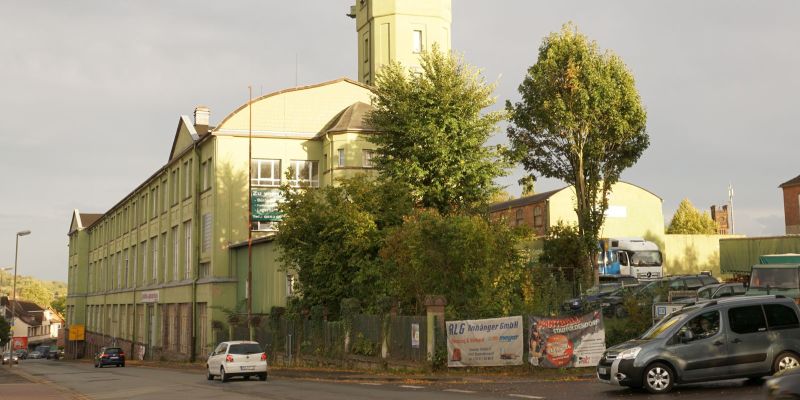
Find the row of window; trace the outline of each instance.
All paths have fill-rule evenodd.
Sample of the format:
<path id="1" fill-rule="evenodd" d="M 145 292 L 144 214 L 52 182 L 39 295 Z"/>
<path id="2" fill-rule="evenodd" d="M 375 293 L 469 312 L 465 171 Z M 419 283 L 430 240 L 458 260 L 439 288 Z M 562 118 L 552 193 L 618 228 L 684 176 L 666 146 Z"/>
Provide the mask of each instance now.
<path id="1" fill-rule="evenodd" d="M 140 242 L 89 264 L 89 291 L 93 292 L 129 288 L 144 284 L 190 279 L 192 275 L 192 220 L 183 223 L 181 227 L 177 225 L 172 227 L 170 231 Z M 210 248 L 211 224 L 212 219 L 210 214 L 205 214 L 203 220 L 201 251 L 207 252 Z M 204 273 L 208 274 L 208 267 L 206 267 Z"/>
<path id="2" fill-rule="evenodd" d="M 544 222 L 544 218 L 542 208 L 541 206 L 537 206 L 533 208 L 534 216 L 534 227 L 539 227 L 543 226 Z M 515 226 L 520 226 L 524 225 L 524 213 L 523 208 L 517 208 L 515 215 Z"/>
<path id="3" fill-rule="evenodd" d="M 281 174 L 282 168 L 280 159 L 251 159 L 250 177 L 252 186 L 275 187 L 280 186 L 282 178 Z M 318 161 L 312 160 L 291 160 L 288 170 L 289 181 L 289 185 L 293 187 L 318 187 L 320 170 Z M 374 167 L 373 160 L 375 154 L 374 150 L 366 149 L 362 151 L 362 166 L 366 168 L 370 168 Z M 346 166 L 346 156 L 345 149 L 338 149 L 338 158 L 337 163 L 340 168 Z M 327 153 L 324 156 L 324 165 L 328 166 Z"/>
<path id="4" fill-rule="evenodd" d="M 100 245 L 116 238 L 155 217 L 166 212 L 183 201 L 190 199 L 193 193 L 193 162 L 191 158 L 181 163 L 177 163 L 169 172 L 164 174 L 160 180 L 156 179 L 151 187 L 147 190 L 142 191 L 138 198 L 133 199 L 126 205 L 115 211 L 113 215 L 104 217 L 98 226 L 90 231 L 90 249 L 94 249 Z M 201 191 L 211 189 L 213 180 L 213 163 L 211 157 L 201 162 L 200 169 Z"/>

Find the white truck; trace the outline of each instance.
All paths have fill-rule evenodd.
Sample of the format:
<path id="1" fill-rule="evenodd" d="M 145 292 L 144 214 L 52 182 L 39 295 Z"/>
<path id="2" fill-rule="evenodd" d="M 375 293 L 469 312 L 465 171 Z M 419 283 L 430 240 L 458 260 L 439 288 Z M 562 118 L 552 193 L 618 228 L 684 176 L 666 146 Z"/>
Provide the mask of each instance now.
<path id="1" fill-rule="evenodd" d="M 600 271 L 601 275 L 632 275 L 641 281 L 656 280 L 663 276 L 663 258 L 661 252 L 656 244 L 641 238 L 603 238 L 600 243 L 601 250 L 599 259 Z"/>

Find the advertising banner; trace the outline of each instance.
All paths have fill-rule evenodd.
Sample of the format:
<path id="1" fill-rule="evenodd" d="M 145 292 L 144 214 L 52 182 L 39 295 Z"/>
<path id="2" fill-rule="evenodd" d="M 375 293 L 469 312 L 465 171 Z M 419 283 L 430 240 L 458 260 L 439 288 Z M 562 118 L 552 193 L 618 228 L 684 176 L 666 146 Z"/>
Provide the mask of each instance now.
<path id="1" fill-rule="evenodd" d="M 251 203 L 252 217 L 253 221 L 266 222 L 278 222 L 282 220 L 282 216 L 278 209 L 278 204 L 282 199 L 280 189 L 276 188 L 262 189 L 257 189 L 253 188 L 251 192 Z"/>
<path id="2" fill-rule="evenodd" d="M 529 321 L 530 355 L 529 361 L 533 365 L 551 368 L 578 367 L 596 366 L 605 350 L 605 337 L 602 316 L 598 310 L 584 315 L 553 318 L 531 316 Z"/>
<path id="3" fill-rule="evenodd" d="M 447 335 L 448 367 L 487 366 L 521 365 L 523 361 L 523 323 L 521 315 L 514 317 L 476 320 L 452 321 L 447 322 Z"/>
<path id="4" fill-rule="evenodd" d="M 13 337 L 12 340 L 12 349 L 14 350 L 27 349 L 28 345 L 28 337 Z"/>

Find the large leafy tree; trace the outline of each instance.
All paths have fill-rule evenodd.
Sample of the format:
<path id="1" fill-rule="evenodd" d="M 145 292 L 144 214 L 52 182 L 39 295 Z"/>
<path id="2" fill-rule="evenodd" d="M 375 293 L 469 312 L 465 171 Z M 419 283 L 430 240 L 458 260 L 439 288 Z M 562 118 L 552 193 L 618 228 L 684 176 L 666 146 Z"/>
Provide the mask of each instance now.
<path id="1" fill-rule="evenodd" d="M 547 36 L 539 49 L 538 60 L 529 70 L 519 89 L 522 99 L 514 104 L 507 102 L 506 107 L 511 116 L 511 123 L 507 131 L 513 153 L 532 177 L 540 176 L 560 179 L 574 186 L 579 233 L 583 239 L 583 251 L 587 266 L 591 265 L 598 237 L 608 204 L 607 194 L 624 170 L 635 164 L 649 144 L 649 138 L 645 131 L 646 115 L 632 75 L 621 59 L 612 53 L 600 51 L 597 44 L 581 33 L 571 24 L 566 24 L 561 31 Z"/>
<path id="2" fill-rule="evenodd" d="M 17 287 L 17 295 L 19 299 L 33 302 L 43 307 L 49 306 L 53 300 L 54 296 L 52 292 L 40 281 L 36 280 L 31 280 Z"/>
<path id="3" fill-rule="evenodd" d="M 420 60 L 420 70 L 407 69 L 396 62 L 383 67 L 376 77 L 373 101 L 374 110 L 367 117 L 368 122 L 383 134 L 371 136 L 371 140 L 379 146 L 375 161 L 382 178 L 406 186 L 418 207 L 434 208 L 444 215 L 458 211 L 472 211 L 487 203 L 497 188 L 493 180 L 504 173 L 504 164 L 500 162 L 498 148 L 485 147 L 485 142 L 496 129 L 496 125 L 504 116 L 499 112 L 483 112 L 496 101 L 492 95 L 494 86 L 486 83 L 478 70 L 464 63 L 460 57 L 443 53 L 434 45 L 431 51 L 422 53 Z"/>
<path id="4" fill-rule="evenodd" d="M 289 188 L 284 188 L 285 201 L 279 206 L 283 214 L 283 221 L 276 239 L 281 249 L 281 259 L 286 267 L 297 271 L 301 293 L 308 304 L 326 306 L 333 317 L 338 315 L 340 300 L 344 298 L 360 298 L 364 304 L 371 305 L 385 292 L 382 279 L 382 272 L 378 252 L 382 244 L 385 227 L 401 224 L 404 215 L 410 213 L 412 205 L 409 196 L 397 186 L 374 181 L 364 176 L 341 181 L 339 185 L 310 190 L 297 191 Z"/>
<path id="5" fill-rule="evenodd" d="M 679 205 L 667 229 L 666 233 L 671 234 L 717 234 L 717 228 L 716 224 L 711 218 L 707 212 L 701 212 L 693 206 L 693 204 L 687 199 L 683 199 Z"/>
<path id="6" fill-rule="evenodd" d="M 489 222 L 481 216 L 459 214 L 443 216 L 434 210 L 417 210 L 407 217 L 403 225 L 390 230 L 380 254 L 386 263 L 388 293 L 398 300 L 406 312 L 422 313 L 424 309 L 424 297 L 431 294 L 444 295 L 448 301 L 447 312 L 449 318 L 459 318 L 504 315 L 520 311 L 524 301 L 525 284 L 529 281 L 520 250 L 521 235 L 506 224 Z"/>

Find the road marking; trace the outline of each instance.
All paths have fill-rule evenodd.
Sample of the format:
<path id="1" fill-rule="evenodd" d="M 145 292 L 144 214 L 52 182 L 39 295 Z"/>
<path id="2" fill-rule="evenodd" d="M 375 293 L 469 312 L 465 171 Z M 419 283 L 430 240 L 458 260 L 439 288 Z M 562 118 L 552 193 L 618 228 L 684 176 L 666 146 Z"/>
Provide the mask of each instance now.
<path id="1" fill-rule="evenodd" d="M 477 392 L 468 390 L 452 389 L 444 389 L 443 391 L 447 392 L 462 393 L 468 394 L 475 393 Z"/>
<path id="2" fill-rule="evenodd" d="M 528 395 L 518 394 L 509 394 L 510 397 L 524 398 L 529 399 L 540 399 L 538 400 L 544 399 L 544 397 Z"/>
<path id="3" fill-rule="evenodd" d="M 380 386 L 383 384 L 379 383 L 367 382 L 363 382 L 359 384 L 361 385 L 365 385 L 376 386 Z"/>
<path id="4" fill-rule="evenodd" d="M 423 389 L 426 388 L 422 386 L 404 385 L 400 385 L 399 387 L 403 388 L 412 389 Z"/>

